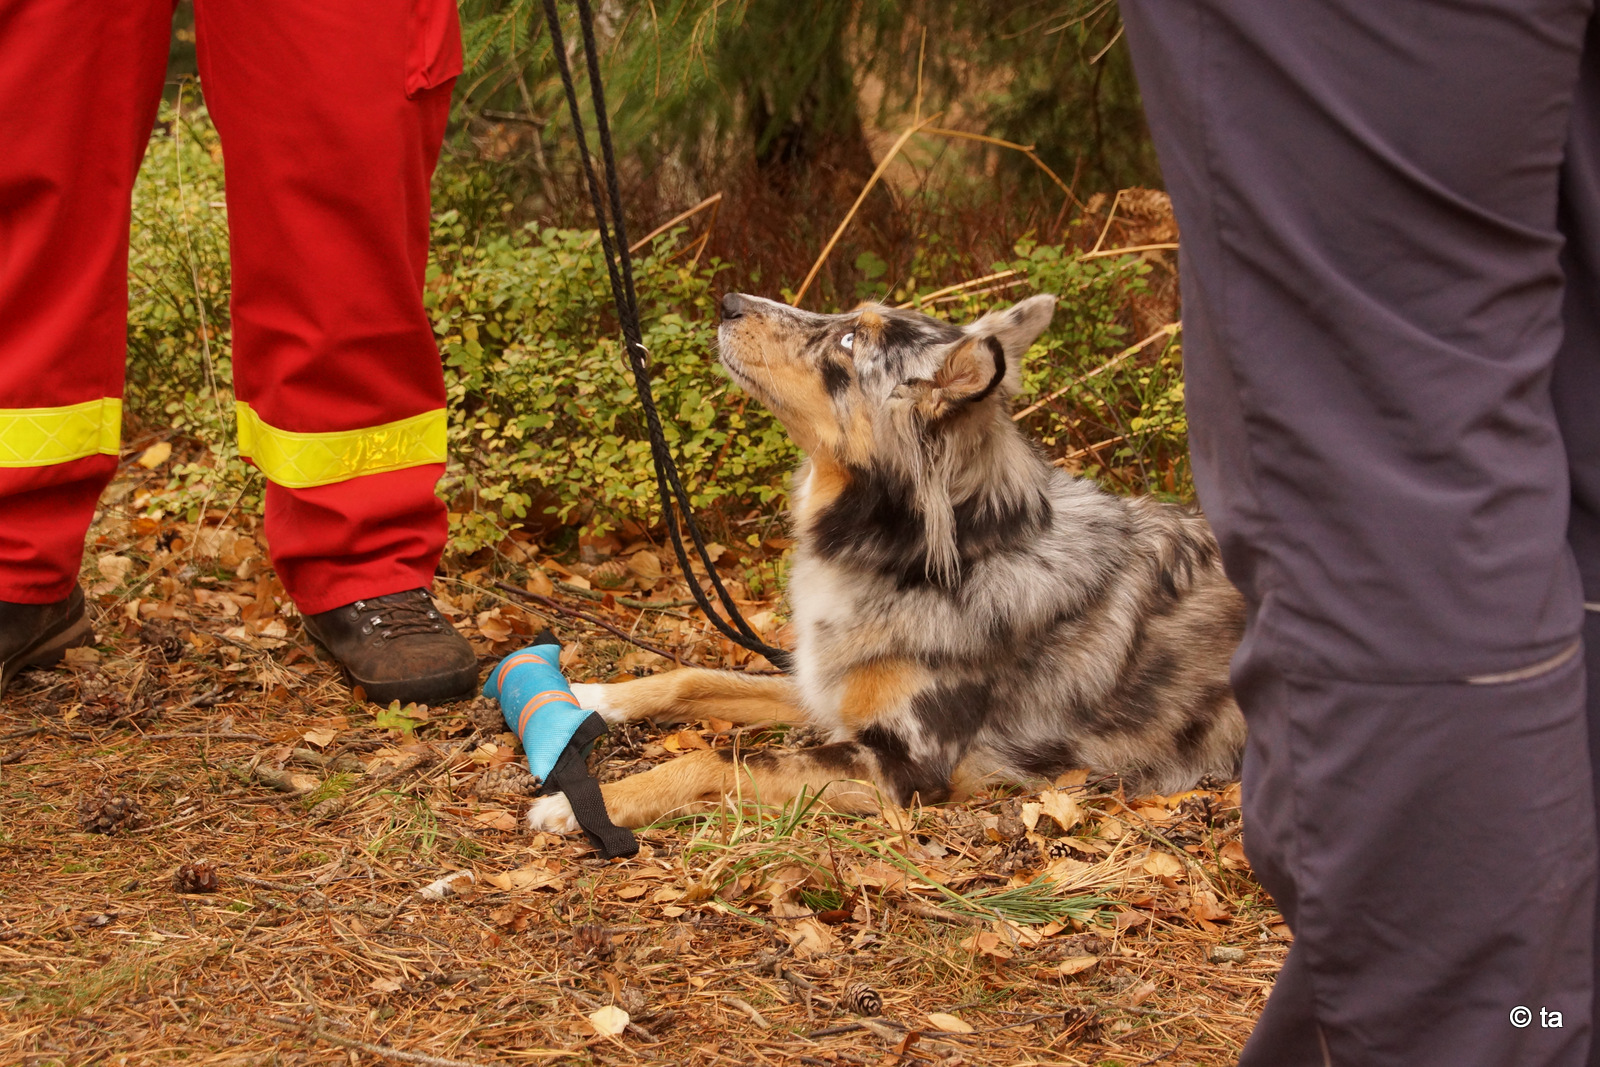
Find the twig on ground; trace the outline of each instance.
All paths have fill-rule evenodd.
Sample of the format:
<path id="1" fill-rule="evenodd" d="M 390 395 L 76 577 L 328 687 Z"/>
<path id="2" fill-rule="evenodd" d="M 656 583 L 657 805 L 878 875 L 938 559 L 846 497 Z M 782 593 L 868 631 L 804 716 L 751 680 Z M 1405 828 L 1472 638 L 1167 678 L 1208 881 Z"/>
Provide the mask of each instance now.
<path id="1" fill-rule="evenodd" d="M 918 917 L 971 926 L 984 927 L 988 926 L 988 921 L 971 916 L 964 915 L 918 901 L 898 898 L 894 900 L 898 907 Z"/>
<path id="2" fill-rule="evenodd" d="M 555 599 L 521 589 L 503 581 L 496 581 L 496 586 L 527 600 L 534 602 L 568 617 L 578 619 L 600 627 L 642 649 L 670 659 L 679 666 L 691 665 L 684 662 L 678 653 L 634 636 L 604 620 L 586 612 L 567 607 Z"/>
<path id="3" fill-rule="evenodd" d="M 562 991 L 566 993 L 583 1005 L 593 1010 L 598 1010 L 604 1006 L 600 1001 L 585 994 L 569 986 L 561 986 Z M 658 1041 L 653 1033 L 641 1026 L 631 1021 L 625 1025 L 627 1030 L 648 1041 L 654 1043 Z"/>
<path id="4" fill-rule="evenodd" d="M 626 607 L 642 610 L 667 610 L 678 607 L 693 606 L 696 602 L 691 599 L 679 599 L 659 601 L 646 601 L 612 594 L 616 603 Z M 552 579 L 552 584 L 563 591 L 582 598 L 597 601 L 603 601 L 607 593 L 579 586 L 573 583 Z"/>
<path id="5" fill-rule="evenodd" d="M 1184 1039 L 1180 1038 L 1173 1048 L 1141 1062 L 1133 1067 L 1148 1067 L 1173 1056 L 1180 1050 L 1184 1043 Z"/>
<path id="6" fill-rule="evenodd" d="M 465 1061 L 396 1049 L 389 1046 L 364 1042 L 332 1034 L 314 1025 L 307 1023 L 295 1023 L 289 1020 L 270 1018 L 263 1021 L 268 1024 L 282 1029 L 301 1033 L 308 1037 L 383 1058 L 433 1067 L 485 1067 L 484 1061 Z"/>
<path id="7" fill-rule="evenodd" d="M 272 739 L 261 735 L 239 732 L 212 732 L 191 731 L 187 732 L 172 732 L 141 734 L 141 740 L 169 740 L 186 739 L 247 741 L 261 743 L 269 743 Z"/>
<path id="8" fill-rule="evenodd" d="M 772 1024 L 762 1016 L 756 1008 L 741 998 L 730 995 L 726 995 L 721 998 L 723 1002 L 746 1013 L 757 1026 L 763 1029 L 772 1029 Z"/>

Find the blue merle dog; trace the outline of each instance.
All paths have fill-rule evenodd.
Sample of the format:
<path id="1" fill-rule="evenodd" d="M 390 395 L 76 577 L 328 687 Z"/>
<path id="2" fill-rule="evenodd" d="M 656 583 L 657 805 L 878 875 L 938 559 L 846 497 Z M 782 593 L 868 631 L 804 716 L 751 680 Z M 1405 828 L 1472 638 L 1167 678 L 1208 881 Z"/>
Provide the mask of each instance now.
<path id="1" fill-rule="evenodd" d="M 831 739 L 814 748 L 736 754 L 729 748 L 695 752 L 603 786 L 607 807 L 618 824 L 636 826 L 737 798 L 783 804 L 806 789 L 840 810 L 874 810 L 882 803 L 936 802 L 962 795 L 987 780 L 1040 781 L 1077 767 L 1121 777 L 1130 790 L 1169 792 L 1190 787 L 1204 775 L 1235 775 L 1246 730 L 1228 682 L 1228 664 L 1243 627 L 1243 602 L 1224 576 L 1212 532 L 1194 512 L 1148 499 L 1120 499 L 1048 463 L 1009 417 L 1023 355 L 1052 318 L 1056 298 L 1040 294 L 961 327 L 917 313 L 869 304 L 846 314 L 818 315 L 765 299 L 732 293 L 724 298 L 719 357 L 735 382 L 769 407 L 807 456 L 793 478 L 790 518 L 797 545 L 789 581 L 797 669 L 791 678 L 686 668 L 617 684 L 573 686 L 581 702 L 612 721 L 724 719 L 736 722 L 809 722 Z M 568 833 L 578 829 L 563 796 L 538 799 L 528 815 L 531 827 Z"/>

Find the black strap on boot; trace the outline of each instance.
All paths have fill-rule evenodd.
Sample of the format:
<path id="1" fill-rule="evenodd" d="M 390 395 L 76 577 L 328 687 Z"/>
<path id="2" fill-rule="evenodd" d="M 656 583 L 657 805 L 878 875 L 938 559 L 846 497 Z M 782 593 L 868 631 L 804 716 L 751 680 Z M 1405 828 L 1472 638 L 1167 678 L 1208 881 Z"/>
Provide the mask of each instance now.
<path id="1" fill-rule="evenodd" d="M 632 856 L 640 850 L 632 830 L 616 826 L 608 816 L 598 780 L 589 772 L 585 755 L 596 739 L 607 732 L 607 725 L 600 715 L 592 713 L 580 725 L 539 791 L 541 795 L 556 792 L 564 794 L 580 827 L 601 856 L 608 858 Z"/>
<path id="2" fill-rule="evenodd" d="M 607 813 L 598 781 L 588 770 L 587 757 L 596 740 L 608 732 L 608 726 L 599 714 L 591 712 L 574 731 L 552 769 L 540 785 L 535 795 L 564 794 L 580 827 L 601 856 L 608 859 L 635 855 L 640 849 L 632 831 L 614 824 Z M 533 646 L 554 645 L 560 647 L 561 643 L 551 630 L 547 628 L 534 637 Z"/>

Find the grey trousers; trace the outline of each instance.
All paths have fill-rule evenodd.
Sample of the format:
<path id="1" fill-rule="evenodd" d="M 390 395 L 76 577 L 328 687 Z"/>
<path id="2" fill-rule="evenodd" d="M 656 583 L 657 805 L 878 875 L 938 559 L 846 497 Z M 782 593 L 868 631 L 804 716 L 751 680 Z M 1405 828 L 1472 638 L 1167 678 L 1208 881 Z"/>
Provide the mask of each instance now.
<path id="1" fill-rule="evenodd" d="M 1251 730 L 1244 771 L 1246 851 L 1295 932 L 1294 946 L 1240 1062 L 1251 1067 L 1505 1067 L 1600 1064 L 1590 1045 L 1596 983 L 1596 781 L 1600 743 L 1600 273 L 1600 40 L 1590 3 L 1571 0 L 1120 0 L 1149 119 L 1180 226 L 1186 375 L 1196 485 L 1251 614 L 1233 678 Z"/>

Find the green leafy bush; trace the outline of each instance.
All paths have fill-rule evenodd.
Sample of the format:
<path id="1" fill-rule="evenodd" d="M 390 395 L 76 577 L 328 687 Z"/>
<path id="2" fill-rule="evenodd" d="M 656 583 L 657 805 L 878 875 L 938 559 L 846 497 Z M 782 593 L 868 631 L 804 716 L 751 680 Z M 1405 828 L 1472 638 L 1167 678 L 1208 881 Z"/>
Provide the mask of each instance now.
<path id="1" fill-rule="evenodd" d="M 450 462 L 442 491 L 452 503 L 452 550 L 469 553 L 499 541 L 510 528 L 545 516 L 598 531 L 628 520 L 649 526 L 661 515 L 642 416 L 621 347 L 601 251 L 594 231 L 495 227 L 496 212 L 480 203 L 470 176 L 454 170 L 438 182 L 433 252 L 425 293 L 445 361 L 450 410 Z M 168 427 L 208 445 L 209 457 L 176 470 L 169 492 L 150 507 L 191 512 L 213 495 L 238 496 L 251 507 L 259 479 L 238 457 L 232 443 L 231 351 L 226 308 L 229 284 L 220 151 L 203 111 L 165 111 L 136 188 L 130 283 L 129 421 L 150 428 Z M 1089 454 L 1084 470 L 1122 489 L 1188 494 L 1177 346 L 1157 347 L 1072 385 L 1129 343 L 1128 306 L 1143 291 L 1149 266 L 1134 257 L 1086 259 L 1056 245 L 1018 244 L 1004 292 L 949 294 L 925 305 L 927 311 L 963 322 L 1033 290 L 1062 296 L 1055 322 L 1027 358 L 1024 399 L 1067 390 L 1023 423 L 1048 448 L 1064 456 L 1095 435 L 1120 438 Z M 697 509 L 720 512 L 777 506 L 798 454 L 775 419 L 733 386 L 714 358 L 718 262 L 695 266 L 677 258 L 680 233 L 663 234 L 634 265 L 655 394 L 668 438 Z M 929 240 L 910 281 L 878 298 L 907 303 L 960 279 L 944 276 L 939 241 Z M 868 261 L 860 265 L 868 283 L 884 270 Z"/>

